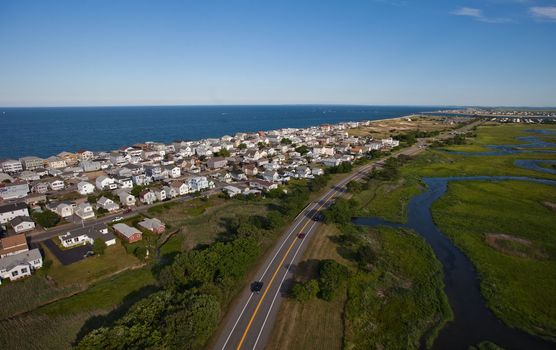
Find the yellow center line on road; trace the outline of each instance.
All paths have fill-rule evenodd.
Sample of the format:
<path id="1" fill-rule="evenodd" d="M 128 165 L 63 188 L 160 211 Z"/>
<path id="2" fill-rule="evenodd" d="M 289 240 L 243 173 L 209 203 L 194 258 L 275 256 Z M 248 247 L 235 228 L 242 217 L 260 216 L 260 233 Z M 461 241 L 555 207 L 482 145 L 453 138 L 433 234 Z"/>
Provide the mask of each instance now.
<path id="1" fill-rule="evenodd" d="M 252 315 L 236 349 L 236 350 L 240 350 L 256 316 L 261 305 L 265 298 L 268 291 L 272 285 L 276 276 L 297 240 L 294 237 L 294 239 L 288 248 L 274 272 L 270 280 L 268 285 L 262 295 Z M 325 199 L 325 201 L 317 210 L 307 221 L 301 229 L 302 232 L 315 216 L 331 199 L 335 195 L 337 191 L 333 191 L 333 193 Z M 355 178 L 357 175 L 361 174 L 363 169 L 362 169 L 347 179 Z"/>

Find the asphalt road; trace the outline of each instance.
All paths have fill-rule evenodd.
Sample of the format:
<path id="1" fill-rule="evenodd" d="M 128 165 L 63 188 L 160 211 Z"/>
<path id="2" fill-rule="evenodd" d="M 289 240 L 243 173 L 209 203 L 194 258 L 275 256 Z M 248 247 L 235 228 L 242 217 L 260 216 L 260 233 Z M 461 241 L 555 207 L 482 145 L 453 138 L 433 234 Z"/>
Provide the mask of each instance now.
<path id="1" fill-rule="evenodd" d="M 56 227 L 34 231 L 26 234 L 28 239 L 31 244 L 35 244 L 49 239 L 77 228 L 95 226 L 102 223 L 107 224 L 117 217 L 128 218 L 146 211 L 151 207 L 170 202 L 184 202 L 197 197 L 190 195 L 184 195 L 186 196 L 179 197 L 163 202 L 156 202 L 150 205 L 143 205 L 135 208 L 132 212 L 125 214 L 121 211 L 98 218 L 82 221 L 77 217 L 73 223 L 69 223 Z M 220 193 L 223 187 L 229 184 L 219 184 L 213 189 L 200 193 L 204 196 L 208 196 Z"/>
<path id="2" fill-rule="evenodd" d="M 316 215 L 333 203 L 333 200 L 345 192 L 345 184 L 352 180 L 365 176 L 382 162 L 376 162 L 359 168 L 352 174 L 342 180 L 315 202 L 306 207 L 295 219 L 257 271 L 256 280 L 264 283 L 260 292 L 256 293 L 252 292 L 249 284 L 234 301 L 221 325 L 220 331 L 211 347 L 218 350 L 231 349 L 264 349 L 268 341 L 279 310 L 280 305 L 292 282 L 296 267 L 301 259 L 311 237 L 317 233 L 320 222 L 312 220 Z M 426 149 L 426 140 L 420 140 L 415 145 L 395 153 L 390 156 L 397 156 L 401 154 L 414 155 Z M 476 122 L 458 129 L 460 131 L 467 131 L 480 122 Z M 445 133 L 435 138 L 441 139 L 450 137 L 450 133 Z M 302 240 L 297 236 L 303 232 L 305 236 Z"/>

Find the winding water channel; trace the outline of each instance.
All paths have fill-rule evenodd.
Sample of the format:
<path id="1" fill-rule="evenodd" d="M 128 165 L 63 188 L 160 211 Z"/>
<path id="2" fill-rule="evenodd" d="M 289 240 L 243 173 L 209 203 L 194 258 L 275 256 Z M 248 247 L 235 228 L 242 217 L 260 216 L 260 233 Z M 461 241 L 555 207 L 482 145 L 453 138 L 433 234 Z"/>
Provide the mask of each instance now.
<path id="1" fill-rule="evenodd" d="M 529 177 L 505 176 L 470 176 L 464 177 L 422 178 L 426 186 L 425 191 L 413 197 L 407 205 L 408 220 L 406 224 L 393 223 L 376 217 L 360 218 L 354 219 L 354 223 L 371 227 L 382 226 L 411 229 L 421 235 L 431 246 L 437 258 L 443 266 L 445 291 L 454 314 L 454 320 L 448 323 L 441 331 L 433 346 L 434 349 L 466 349 L 483 341 L 490 341 L 506 349 L 556 349 L 556 343 L 547 341 L 506 325 L 488 308 L 480 290 L 480 283 L 473 265 L 467 257 L 434 223 L 431 211 L 432 204 L 446 192 L 449 181 L 526 181 L 556 186 L 556 181 Z M 525 160 L 514 162 L 516 166 L 532 170 L 553 173 L 551 169 L 540 166 L 556 162 L 551 160 Z M 491 146 L 494 152 L 479 152 L 471 155 L 501 155 L 525 152 L 521 144 L 517 145 Z M 543 144 L 543 148 L 556 147 L 556 144 L 547 143 L 534 137 L 527 137 L 528 144 L 536 145 L 524 148 L 542 148 L 538 145 Z M 556 153 L 556 150 L 542 150 L 549 151 Z M 522 142 L 525 138 L 519 138 Z"/>

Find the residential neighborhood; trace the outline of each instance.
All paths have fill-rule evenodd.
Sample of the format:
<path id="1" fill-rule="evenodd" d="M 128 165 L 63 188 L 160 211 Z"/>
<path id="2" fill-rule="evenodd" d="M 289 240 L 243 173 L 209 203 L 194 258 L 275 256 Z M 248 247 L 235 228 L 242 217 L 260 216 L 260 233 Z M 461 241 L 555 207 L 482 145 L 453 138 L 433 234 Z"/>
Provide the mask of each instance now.
<path id="1" fill-rule="evenodd" d="M 117 238 L 129 245 L 142 240 L 143 231 L 158 235 L 166 231 L 165 224 L 156 218 L 145 218 L 134 227 L 124 223 L 117 223 L 110 228 L 94 222 L 108 215 L 116 215 L 149 207 L 157 203 L 195 196 L 205 191 L 220 192 L 230 197 L 252 195 L 261 195 L 295 179 L 310 179 L 323 174 L 325 168 L 337 166 L 345 162 L 351 163 L 369 152 L 394 148 L 399 145 L 399 141 L 390 137 L 376 140 L 369 136 L 359 137 L 348 134 L 349 129 L 370 125 L 369 121 L 322 125 L 305 128 L 294 128 L 246 133 L 194 141 L 176 141 L 171 143 L 147 142 L 123 147 L 108 152 L 84 150 L 62 152 L 44 159 L 34 156 L 0 161 L 0 214 L 1 234 L 7 241 L 1 249 L 11 252 L 10 238 L 15 237 L 23 243 L 23 238 L 47 230 L 53 225 L 61 228 L 67 225 L 82 223 L 83 227 L 66 231 L 55 238 L 56 246 L 67 250 L 93 244 L 98 237 L 107 245 L 115 244 Z M 43 263 L 32 263 L 41 252 L 37 249 L 31 256 L 27 249 L 16 254 L 21 256 L 4 263 L 6 271 L 2 276 L 13 279 L 28 275 Z"/>

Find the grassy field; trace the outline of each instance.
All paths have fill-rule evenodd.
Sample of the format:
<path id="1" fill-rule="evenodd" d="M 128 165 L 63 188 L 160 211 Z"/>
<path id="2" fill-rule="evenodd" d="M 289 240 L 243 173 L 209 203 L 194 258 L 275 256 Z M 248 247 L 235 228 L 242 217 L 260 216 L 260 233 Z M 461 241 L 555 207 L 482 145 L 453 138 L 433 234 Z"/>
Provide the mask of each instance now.
<path id="1" fill-rule="evenodd" d="M 380 217 L 393 222 L 398 222 L 402 223 L 406 221 L 406 207 L 410 198 L 420 192 L 422 187 L 418 178 L 413 176 L 397 179 L 393 181 L 384 181 L 372 180 L 369 184 L 369 188 L 357 193 L 353 194 L 352 198 L 357 201 L 359 209 L 355 216 L 373 216 Z"/>
<path id="2" fill-rule="evenodd" d="M 541 129 L 556 130 L 556 127 L 552 125 L 538 125 L 486 123 L 481 126 L 478 129 L 477 135 L 470 144 L 450 147 L 447 147 L 447 149 L 472 152 L 482 152 L 492 150 L 484 146 L 493 145 L 518 145 L 523 143 L 523 141 L 519 141 L 516 137 L 527 136 L 535 136 L 543 140 L 550 141 L 554 141 L 553 136 L 549 135 L 544 135 L 526 132 L 529 130 L 539 130 Z"/>
<path id="3" fill-rule="evenodd" d="M 433 216 L 442 231 L 450 237 L 469 257 L 477 269 L 481 280 L 481 288 L 490 308 L 507 323 L 535 334 L 556 338 L 556 240 L 554 235 L 556 224 L 556 214 L 542 203 L 556 200 L 556 190 L 553 186 L 512 181 L 494 183 L 480 182 L 451 183 L 446 195 L 433 205 Z"/>
<path id="4" fill-rule="evenodd" d="M 290 349 L 294 350 L 313 349 L 341 349 L 343 339 L 343 312 L 346 294 L 342 298 L 329 302 L 317 299 L 304 303 L 300 303 L 292 299 L 287 299 L 282 303 L 277 321 L 274 327 L 270 342 L 268 344 L 267 349 Z M 332 259 L 346 264 L 348 263 L 338 252 L 338 245 L 334 243 L 334 239 L 338 237 L 339 231 L 334 225 L 327 225 L 318 230 L 318 234 L 314 235 L 310 244 L 296 272 L 296 280 L 305 281 L 316 276 L 318 268 L 318 260 L 325 259 Z"/>
<path id="5" fill-rule="evenodd" d="M 375 138 L 384 138 L 412 131 L 420 130 L 421 131 L 443 131 L 453 128 L 455 125 L 444 122 L 444 118 L 438 117 L 412 117 L 410 122 L 405 118 L 401 118 L 389 119 L 372 122 L 371 125 L 349 129 L 348 132 L 351 136 L 366 137 L 371 136 Z"/>
<path id="6" fill-rule="evenodd" d="M 43 249 L 47 259 L 53 261 L 52 267 L 48 271 L 48 276 L 54 280 L 57 285 L 61 286 L 72 285 L 76 284 L 81 286 L 85 286 L 108 275 L 115 273 L 121 270 L 140 265 L 140 262 L 132 255 L 126 253 L 125 249 L 118 241 L 115 245 L 107 247 L 103 256 L 93 256 L 75 263 L 68 265 L 61 265 L 53 255 L 49 252 L 48 248 Z"/>
<path id="7" fill-rule="evenodd" d="M 419 349 L 420 339 L 424 336 L 430 345 L 439 330 L 452 316 L 448 302 L 443 290 L 441 266 L 431 249 L 422 238 L 412 232 L 384 228 L 379 230 L 369 230 L 366 238 L 377 251 L 377 261 L 370 272 L 360 270 L 349 282 L 347 303 L 345 313 L 346 315 L 344 349 Z"/>

